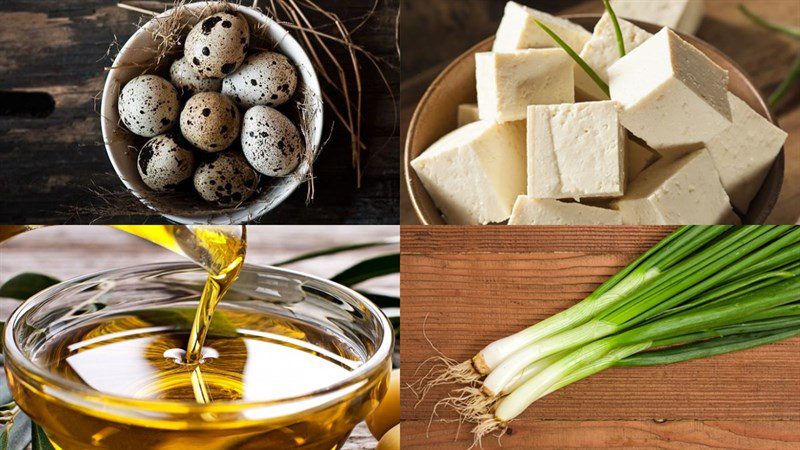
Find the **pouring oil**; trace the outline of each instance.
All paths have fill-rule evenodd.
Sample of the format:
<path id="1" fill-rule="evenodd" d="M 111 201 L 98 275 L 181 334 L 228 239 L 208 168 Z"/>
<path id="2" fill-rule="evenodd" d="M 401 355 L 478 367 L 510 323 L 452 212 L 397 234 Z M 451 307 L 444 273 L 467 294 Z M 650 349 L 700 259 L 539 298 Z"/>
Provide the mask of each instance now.
<path id="1" fill-rule="evenodd" d="M 341 448 L 352 429 L 376 403 L 386 385 L 380 380 L 364 380 L 371 389 L 358 391 L 336 402 L 317 404 L 312 395 L 344 379 L 363 362 L 363 357 L 344 341 L 321 328 L 261 312 L 216 306 L 240 274 L 246 251 L 246 233 L 243 227 L 122 226 L 117 227 L 195 260 L 209 272 L 196 309 L 189 303 L 166 307 L 143 308 L 104 315 L 54 333 L 35 351 L 34 363 L 81 389 L 91 390 L 99 401 L 109 395 L 108 410 L 99 412 L 96 406 L 83 408 L 46 393 L 46 385 L 39 389 L 17 384 L 12 370 L 8 374 L 19 405 L 35 420 L 41 423 L 56 446 L 65 450 L 93 448 L 112 449 L 264 449 L 286 449 L 331 450 Z M 234 404 L 238 402 L 278 402 L 274 420 L 267 420 L 246 408 L 237 415 L 227 409 L 193 416 L 184 404 Z M 295 410 L 280 411 L 280 399 L 308 396 L 308 413 Z M 135 413 L 143 399 L 158 407 L 145 414 Z"/>

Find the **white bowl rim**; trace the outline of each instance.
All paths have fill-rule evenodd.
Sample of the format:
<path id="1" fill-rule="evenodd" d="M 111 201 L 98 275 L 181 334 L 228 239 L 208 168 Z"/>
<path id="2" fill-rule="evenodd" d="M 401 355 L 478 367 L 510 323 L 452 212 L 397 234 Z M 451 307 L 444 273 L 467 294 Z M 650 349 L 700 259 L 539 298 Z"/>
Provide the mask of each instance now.
<path id="1" fill-rule="evenodd" d="M 243 223 L 257 219 L 279 205 L 295 191 L 302 183 L 298 180 L 290 189 L 286 189 L 269 202 L 255 202 L 245 208 L 234 212 L 209 215 L 187 216 L 167 214 L 160 211 L 140 194 L 137 188 L 126 179 L 120 163 L 107 138 L 113 125 L 108 118 L 107 110 L 112 108 L 111 94 L 114 75 L 118 69 L 111 69 L 106 77 L 101 100 L 101 128 L 106 153 L 119 179 L 131 193 L 147 207 L 157 212 L 170 221 L 182 224 L 232 224 Z M 262 23 L 284 35 L 282 39 L 301 49 L 300 55 L 305 71 L 304 81 L 309 89 L 322 101 L 322 92 L 317 74 L 306 51 L 286 29 L 259 10 L 230 2 L 227 6 Z M 125 43 L 115 58 L 113 66 L 117 66 L 125 59 L 125 55 L 130 52 L 136 37 L 143 33 L 149 32 L 154 21 L 168 16 L 174 12 L 175 8 L 171 8 L 153 17 L 136 31 Z M 315 117 L 313 143 L 316 150 L 313 159 L 307 164 L 311 165 L 320 153 L 324 122 L 324 108 L 320 108 L 319 112 Z M 181 7 L 197 10 L 219 3 L 220 1 L 211 0 L 188 3 Z"/>

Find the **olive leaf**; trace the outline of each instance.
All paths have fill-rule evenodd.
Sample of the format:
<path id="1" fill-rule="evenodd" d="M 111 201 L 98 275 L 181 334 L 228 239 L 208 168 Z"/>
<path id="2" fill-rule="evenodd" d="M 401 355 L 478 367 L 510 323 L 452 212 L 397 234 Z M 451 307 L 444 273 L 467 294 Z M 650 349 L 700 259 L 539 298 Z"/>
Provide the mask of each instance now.
<path id="1" fill-rule="evenodd" d="M 55 450 L 55 449 L 47 437 L 43 430 L 39 425 L 34 423 L 31 429 L 31 449 L 34 450 Z"/>
<path id="2" fill-rule="evenodd" d="M 367 280 L 378 277 L 394 273 L 398 273 L 400 269 L 400 253 L 393 253 L 372 258 L 362 261 L 347 269 L 332 278 L 332 281 L 339 283 L 346 286 L 352 286 Z"/>
<path id="3" fill-rule="evenodd" d="M 382 240 L 333 247 L 307 253 L 296 256 L 273 264 L 275 266 L 283 266 L 301 261 L 339 253 L 368 248 L 392 245 L 397 244 L 398 240 L 395 238 L 390 238 Z"/>
<path id="4" fill-rule="evenodd" d="M 366 297 L 378 306 L 382 308 L 398 308 L 400 305 L 400 297 L 386 295 L 363 291 L 356 291 L 358 292 Z"/>
<path id="5" fill-rule="evenodd" d="M 0 286 L 0 297 L 11 298 L 21 300 L 25 300 L 39 292 L 61 281 L 46 275 L 34 273 L 22 273 L 13 277 Z"/>

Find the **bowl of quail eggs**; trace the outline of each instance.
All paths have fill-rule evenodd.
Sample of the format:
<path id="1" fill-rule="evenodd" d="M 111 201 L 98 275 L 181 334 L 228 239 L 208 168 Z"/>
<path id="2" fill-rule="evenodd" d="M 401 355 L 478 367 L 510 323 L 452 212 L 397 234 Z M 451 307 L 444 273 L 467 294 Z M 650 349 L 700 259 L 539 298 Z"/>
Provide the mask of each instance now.
<path id="1" fill-rule="evenodd" d="M 310 60 L 302 47 L 286 30 L 258 10 L 231 3 L 211 1 L 188 3 L 154 17 L 137 31 L 122 48 L 108 74 L 103 92 L 101 125 L 106 149 L 114 169 L 128 190 L 148 207 L 174 222 L 189 224 L 226 224 L 251 222 L 275 208 L 306 180 L 319 150 L 323 131 L 322 96 L 318 80 Z M 164 39 L 175 41 L 169 50 L 165 50 Z"/>

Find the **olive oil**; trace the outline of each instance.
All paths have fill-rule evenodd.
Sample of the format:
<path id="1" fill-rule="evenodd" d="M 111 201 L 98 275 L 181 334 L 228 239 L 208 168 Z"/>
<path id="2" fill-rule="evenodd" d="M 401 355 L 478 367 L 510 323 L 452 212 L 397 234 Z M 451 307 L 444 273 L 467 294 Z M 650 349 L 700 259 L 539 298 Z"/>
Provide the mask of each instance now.
<path id="1" fill-rule="evenodd" d="M 192 306 L 183 307 L 140 309 L 93 320 L 49 337 L 33 356 L 34 363 L 79 388 L 91 390 L 102 401 L 102 395 L 130 399 L 130 403 L 109 400 L 108 411 L 78 408 L 35 390 L 25 391 L 19 402 L 25 411 L 43 425 L 56 445 L 65 450 L 89 448 L 115 449 L 183 449 L 193 447 L 207 449 L 336 449 L 343 445 L 353 426 L 376 405 L 384 386 L 382 380 L 371 380 L 370 390 L 349 395 L 327 407 L 323 399 L 311 395 L 343 380 L 364 362 L 364 356 L 327 331 L 301 322 L 254 311 L 243 311 L 223 306 L 215 312 L 199 361 L 187 363 L 183 347 L 191 324 Z M 265 403 L 276 402 L 270 412 L 276 419 L 259 419 L 257 412 L 250 418 L 247 412 L 230 421 L 231 411 L 246 403 Z M 183 405 L 197 405 L 197 375 L 199 371 L 209 407 L 218 406 L 222 409 L 188 413 Z M 117 407 L 134 410 L 143 406 L 142 400 L 152 402 L 146 414 L 117 415 Z M 283 406 L 280 400 L 300 398 Z"/>
<path id="2" fill-rule="evenodd" d="M 34 363 L 73 388 L 75 397 L 88 395 L 85 402 L 54 394 L 58 387 L 23 383 L 24 371 L 10 366 L 8 374 L 14 396 L 21 408 L 42 425 L 57 448 L 67 450 L 92 448 L 121 450 L 130 449 L 288 449 L 331 450 L 341 448 L 352 429 L 377 404 L 386 388 L 387 365 L 381 376 L 363 379 L 359 386 L 342 394 L 325 394 L 326 390 L 349 377 L 368 358 L 346 339 L 321 327 L 254 308 L 248 310 L 219 303 L 241 272 L 246 251 L 245 227 L 117 226 L 122 229 L 192 259 L 209 273 L 199 299 L 95 315 L 72 326 L 51 329 L 30 357 Z"/>

